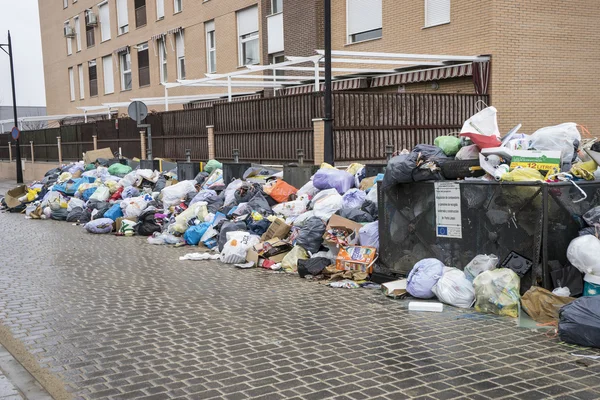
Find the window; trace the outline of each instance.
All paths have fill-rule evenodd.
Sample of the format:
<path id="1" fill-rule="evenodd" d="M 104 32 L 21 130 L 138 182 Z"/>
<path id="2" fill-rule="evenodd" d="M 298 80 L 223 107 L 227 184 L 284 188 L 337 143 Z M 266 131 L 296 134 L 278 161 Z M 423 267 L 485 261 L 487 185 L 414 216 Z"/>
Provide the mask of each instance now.
<path id="1" fill-rule="evenodd" d="M 447 23 L 451 22 L 450 21 L 450 0 L 425 0 L 425 27 L 429 27 Z"/>
<path id="2" fill-rule="evenodd" d="M 82 101 L 85 97 L 84 82 L 84 78 L 83 65 L 81 64 L 78 65 L 79 85 L 80 98 Z"/>
<path id="3" fill-rule="evenodd" d="M 75 34 L 76 40 L 77 52 L 81 51 L 82 48 L 81 43 L 81 37 L 80 20 L 79 16 L 75 16 L 74 19 L 74 24 Z"/>
<path id="4" fill-rule="evenodd" d="M 178 13 L 182 11 L 182 0 L 174 0 L 174 13 Z"/>
<path id="5" fill-rule="evenodd" d="M 347 0 L 347 25 L 348 43 L 353 43 L 382 37 L 382 0 Z"/>
<path id="6" fill-rule="evenodd" d="M 103 42 L 111 39 L 110 20 L 110 15 L 109 6 L 107 2 L 98 6 L 99 11 L 99 15 L 101 34 L 101 41 Z"/>
<path id="7" fill-rule="evenodd" d="M 278 55 L 274 55 L 272 59 L 273 64 L 276 64 L 285 62 L 285 56 L 282 54 Z M 285 71 L 283 70 L 275 70 L 275 75 L 278 76 L 283 76 L 285 75 Z"/>
<path id="8" fill-rule="evenodd" d="M 68 69 L 69 81 L 70 95 L 70 99 L 71 101 L 75 101 L 75 96 L 74 77 L 74 72 L 72 67 Z"/>
<path id="9" fill-rule="evenodd" d="M 104 88 L 104 93 L 105 95 L 114 93 L 114 77 L 113 68 L 112 55 L 102 57 L 103 68 Z"/>
<path id="10" fill-rule="evenodd" d="M 176 33 L 176 43 L 177 63 L 177 67 L 178 79 L 183 80 L 186 78 L 185 65 L 185 47 L 184 32 L 180 31 Z"/>
<path id="11" fill-rule="evenodd" d="M 216 73 L 216 47 L 215 28 L 214 21 L 210 21 L 205 23 L 206 37 L 207 61 L 207 73 Z"/>
<path id="12" fill-rule="evenodd" d="M 117 0 L 117 12 L 118 34 L 120 35 L 129 32 L 128 17 L 128 11 L 127 0 Z"/>
<path id="13" fill-rule="evenodd" d="M 260 58 L 258 24 L 258 7 L 254 6 L 237 12 L 239 52 L 239 65 L 250 65 L 260 63 Z"/>
<path id="14" fill-rule="evenodd" d="M 156 10 L 157 20 L 159 20 L 163 19 L 165 15 L 164 4 L 164 0 L 156 0 Z"/>
<path id="15" fill-rule="evenodd" d="M 121 86 L 121 91 L 132 90 L 132 84 L 131 61 L 131 55 L 128 50 L 121 53 L 119 57 L 120 57 Z"/>
<path id="16" fill-rule="evenodd" d="M 95 36 L 94 27 L 92 26 L 86 25 L 86 37 L 87 47 L 89 48 L 94 46 L 95 44 Z"/>
<path id="17" fill-rule="evenodd" d="M 158 41 L 159 62 L 160 80 L 161 83 L 165 83 L 168 81 L 167 58 L 167 52 L 165 40 L 164 36 L 156 41 Z"/>
<path id="18" fill-rule="evenodd" d="M 89 86 L 90 93 L 90 97 L 93 97 L 98 95 L 97 77 L 97 71 L 96 62 L 97 61 L 93 60 L 88 63 Z"/>
<path id="19" fill-rule="evenodd" d="M 66 36 L 67 51 L 67 55 L 71 55 L 72 53 L 72 39 L 70 36 Z M 69 21 L 66 21 L 64 24 L 64 31 L 65 33 L 70 29 L 70 25 Z"/>
<path id="20" fill-rule="evenodd" d="M 134 0 L 135 13 L 136 27 L 138 28 L 142 26 L 145 26 L 147 22 L 146 9 L 146 1 L 144 0 Z"/>
<path id="21" fill-rule="evenodd" d="M 150 85 L 149 57 L 148 44 L 144 43 L 137 46 L 138 54 L 138 66 L 139 86 L 142 87 Z"/>
<path id="22" fill-rule="evenodd" d="M 274 14 L 281 13 L 283 10 L 283 0 L 272 0 L 272 14 Z"/>
<path id="23" fill-rule="evenodd" d="M 63 0 L 63 9 L 66 9 L 68 6 L 68 0 Z"/>

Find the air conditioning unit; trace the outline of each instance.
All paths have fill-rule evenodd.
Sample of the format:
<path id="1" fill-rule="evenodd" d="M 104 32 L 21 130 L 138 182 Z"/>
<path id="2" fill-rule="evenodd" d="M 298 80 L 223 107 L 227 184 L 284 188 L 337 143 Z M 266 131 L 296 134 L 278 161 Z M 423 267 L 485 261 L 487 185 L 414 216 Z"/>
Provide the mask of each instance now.
<path id="1" fill-rule="evenodd" d="M 64 28 L 64 37 L 68 38 L 72 38 L 76 36 L 76 33 L 74 28 L 70 26 L 66 25 Z"/>
<path id="2" fill-rule="evenodd" d="M 87 10 L 85 16 L 86 27 L 87 26 L 97 26 L 98 22 L 98 18 L 96 14 L 90 10 Z"/>

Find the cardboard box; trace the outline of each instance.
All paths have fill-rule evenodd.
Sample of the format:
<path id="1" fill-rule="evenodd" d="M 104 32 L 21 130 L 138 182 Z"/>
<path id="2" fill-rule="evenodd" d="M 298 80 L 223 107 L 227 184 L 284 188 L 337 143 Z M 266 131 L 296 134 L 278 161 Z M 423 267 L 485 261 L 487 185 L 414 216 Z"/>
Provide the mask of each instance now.
<path id="1" fill-rule="evenodd" d="M 247 252 L 246 259 L 248 262 L 253 261 L 258 267 L 260 259 L 267 259 L 277 263 L 281 262 L 291 249 L 287 251 L 282 251 L 281 253 L 274 255 L 270 257 L 265 257 L 263 253 L 265 250 L 265 244 L 269 244 L 274 247 L 288 247 L 291 245 L 287 242 L 283 241 L 276 237 L 262 243 L 260 243 L 251 248 Z"/>
<path id="2" fill-rule="evenodd" d="M 515 150 L 511 151 L 512 155 L 510 167 L 512 169 L 519 167 L 531 168 L 542 171 L 548 171 L 555 167 L 560 169 L 561 163 L 561 151 L 548 151 L 526 150 Z"/>
<path id="3" fill-rule="evenodd" d="M 341 247 L 336 260 L 336 270 L 345 270 L 365 272 L 369 274 L 372 273 L 374 263 L 376 259 L 376 248 L 364 246 L 349 246 L 345 247 Z"/>
<path id="4" fill-rule="evenodd" d="M 262 241 L 266 241 L 273 238 L 286 238 L 291 229 L 291 226 L 286 224 L 284 220 L 277 217 L 271 224 L 266 232 L 261 237 Z"/>
<path id="5" fill-rule="evenodd" d="M 22 204 L 18 199 L 28 193 L 27 186 L 25 185 L 21 185 L 17 187 L 10 190 L 6 192 L 4 199 L 8 208 L 13 208 L 17 207 Z"/>
<path id="6" fill-rule="evenodd" d="M 84 158 L 84 162 L 87 166 L 87 164 L 95 163 L 98 158 L 110 159 L 114 158 L 114 154 L 110 148 L 104 148 L 102 149 L 86 151 Z"/>
<path id="7" fill-rule="evenodd" d="M 363 225 L 359 223 L 350 220 L 342 217 L 338 215 L 334 214 L 330 219 L 326 228 L 328 230 L 335 228 L 343 230 L 347 232 L 347 238 L 348 244 L 354 245 L 358 243 L 359 231 Z M 336 245 L 334 243 L 325 239 L 325 245 Z"/>
<path id="8" fill-rule="evenodd" d="M 407 289 L 407 279 L 401 279 L 394 281 L 388 282 L 381 285 L 381 288 L 384 295 L 389 297 L 396 298 L 401 297 L 407 293 L 406 287 Z"/>

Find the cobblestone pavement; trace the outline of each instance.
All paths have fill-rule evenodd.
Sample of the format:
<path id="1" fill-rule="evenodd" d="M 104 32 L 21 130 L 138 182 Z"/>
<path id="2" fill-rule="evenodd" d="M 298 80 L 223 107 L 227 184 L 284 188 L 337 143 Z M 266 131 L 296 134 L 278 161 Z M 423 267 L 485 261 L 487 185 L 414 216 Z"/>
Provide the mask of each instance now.
<path id="1" fill-rule="evenodd" d="M 0 267 L 0 321 L 19 340 L 78 397 L 88 399 L 167 399 L 171 398 L 284 399 L 449 399 L 453 398 L 476 399 L 504 398 L 529 399 L 600 399 L 600 362 L 571 356 L 584 350 L 568 346 L 539 332 L 517 328 L 513 320 L 449 308 L 440 314 L 407 312 L 407 302 L 386 299 L 376 290 L 333 289 L 289 275 L 256 270 L 240 270 L 215 262 L 177 261 L 189 249 L 147 245 L 144 239 L 85 234 L 81 228 L 65 222 L 25 220 L 22 215 L 0 214 L 0 231 L 3 237 Z"/>

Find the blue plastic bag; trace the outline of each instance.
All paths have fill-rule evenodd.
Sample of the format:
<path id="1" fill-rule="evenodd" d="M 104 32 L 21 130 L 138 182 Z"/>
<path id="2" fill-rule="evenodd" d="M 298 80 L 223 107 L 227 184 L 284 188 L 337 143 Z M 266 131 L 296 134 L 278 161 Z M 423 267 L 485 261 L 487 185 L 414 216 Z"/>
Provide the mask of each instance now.
<path id="1" fill-rule="evenodd" d="M 87 202 L 97 189 L 99 187 L 91 187 L 93 188 L 86 189 L 82 194 L 82 199 Z"/>
<path id="2" fill-rule="evenodd" d="M 187 229 L 184 234 L 184 239 L 188 245 L 197 245 L 204 234 L 212 224 L 205 222 L 199 225 L 195 225 Z"/>
<path id="3" fill-rule="evenodd" d="M 322 168 L 313 176 L 313 183 L 314 187 L 320 190 L 335 189 L 339 194 L 343 194 L 354 186 L 354 176 L 345 171 L 329 168 Z"/>
<path id="4" fill-rule="evenodd" d="M 444 264 L 436 259 L 431 258 L 427 259 L 424 259 L 416 263 L 410 273 L 407 280 L 407 291 L 412 297 L 427 299 L 432 298 L 436 295 L 431 290 L 443 274 Z"/>
<path id="5" fill-rule="evenodd" d="M 104 213 L 104 218 L 109 218 L 113 220 L 114 222 L 118 218 L 123 217 L 124 215 L 121 208 L 120 203 L 117 203 L 112 206 L 109 210 Z"/>
<path id="6" fill-rule="evenodd" d="M 85 176 L 81 178 L 71 179 L 63 183 L 55 184 L 52 189 L 52 191 L 57 191 L 63 193 L 67 195 L 72 196 L 76 193 L 80 185 L 84 183 L 91 183 Z"/>
<path id="7" fill-rule="evenodd" d="M 140 193 L 138 189 L 132 186 L 131 186 L 123 189 L 121 196 L 123 199 L 135 197 L 139 196 Z"/>

